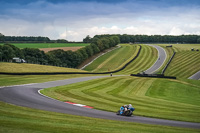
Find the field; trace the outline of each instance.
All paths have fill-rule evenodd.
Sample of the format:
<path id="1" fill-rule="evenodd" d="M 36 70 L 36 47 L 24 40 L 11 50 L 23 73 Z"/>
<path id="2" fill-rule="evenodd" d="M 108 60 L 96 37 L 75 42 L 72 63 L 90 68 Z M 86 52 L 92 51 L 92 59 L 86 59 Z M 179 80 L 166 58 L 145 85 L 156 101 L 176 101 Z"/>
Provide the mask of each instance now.
<path id="1" fill-rule="evenodd" d="M 67 79 L 71 78 L 82 77 L 93 76 L 95 75 L 85 74 L 87 75 L 73 74 L 66 74 L 68 75 L 64 74 L 66 75 L 38 75 L 40 76 L 36 75 L 20 75 L 22 76 L 16 75 L 0 75 L 0 86 L 4 86 L 17 85 L 33 83 L 39 83 L 51 81 Z"/>
<path id="2" fill-rule="evenodd" d="M 200 82 L 197 80 L 188 80 L 187 78 L 194 72 L 199 70 L 200 62 L 199 63 L 200 52 L 196 51 L 191 51 L 191 47 L 196 48 L 194 49 L 200 48 L 200 45 L 190 45 L 174 44 L 173 49 L 178 52 L 175 56 L 166 72 L 167 75 L 172 76 L 177 76 L 178 80 L 150 78 L 143 78 L 126 76 L 110 77 L 92 80 L 68 85 L 45 89 L 41 91 L 44 94 L 62 101 L 69 101 L 83 104 L 95 107 L 97 109 L 114 112 L 118 110 L 121 105 L 127 104 L 131 103 L 136 109 L 133 114 L 135 115 L 174 120 L 196 122 L 200 123 L 200 101 L 199 97 L 200 93 Z M 199 130 L 162 126 L 141 124 L 135 123 L 108 120 L 84 117 L 32 109 L 8 104 L 0 102 L 0 132 L 60 132 L 90 132 L 150 132 L 155 133 L 163 132 L 170 133 L 199 132 Z M 140 46 L 136 45 L 123 44 L 122 47 L 100 57 L 97 61 L 92 63 L 87 69 L 88 70 L 97 72 L 101 71 L 116 70 L 135 56 Z M 56 80 L 79 77 L 92 76 L 90 75 L 43 75 L 39 76 L 35 75 L 18 76 L 6 75 L 0 75 L 0 86 L 34 83 L 38 83 Z M 132 73 L 137 73 L 145 70 L 152 66 L 157 59 L 158 54 L 155 48 L 145 45 L 141 45 L 142 49 L 139 57 L 135 60 L 122 71 L 117 73 L 126 75 Z M 3 72 L 34 72 L 77 71 L 82 71 L 80 70 L 40 65 L 24 64 L 14 64 L 14 68 L 10 62 L 9 64 L 0 63 L 0 70 Z M 161 44 L 161 46 L 166 49 L 168 55 L 167 60 L 170 58 L 173 52 L 172 48 L 165 48 L 166 45 Z"/>
<path id="3" fill-rule="evenodd" d="M 139 51 L 139 46 L 137 45 L 121 44 L 121 47 L 114 50 L 102 56 L 97 59 L 91 64 L 84 69 L 85 70 L 95 72 L 103 72 L 112 71 L 121 68 L 125 63 L 129 61 L 134 57 L 136 56 L 138 49 Z"/>
<path id="4" fill-rule="evenodd" d="M 110 71 L 115 70 L 120 68 L 126 63 L 136 56 L 137 53 L 139 49 L 139 46 L 137 45 L 123 44 L 121 48 L 115 50 L 107 54 L 100 57 L 92 63 L 85 68 L 84 70 L 95 72 Z M 137 73 L 145 70 L 152 66 L 157 59 L 158 54 L 156 49 L 152 47 L 145 45 L 141 45 L 142 47 L 141 52 L 139 55 L 139 57 L 130 64 L 123 70 L 122 71 L 117 73 L 118 74 L 126 74 Z"/>
<path id="5" fill-rule="evenodd" d="M 171 76 L 176 76 L 176 77 L 185 79 L 190 77 L 192 75 L 200 70 L 200 52 L 198 51 L 191 51 L 191 48 L 198 49 L 200 49 L 200 44 L 176 44 L 172 45 L 174 50 L 177 52 L 175 56 L 167 69 L 165 73 L 166 75 Z M 166 46 L 162 44 L 161 44 L 160 46 Z"/>
<path id="6" fill-rule="evenodd" d="M 164 47 L 165 52 L 166 50 L 167 57 L 163 65 L 164 66 L 161 66 L 159 70 L 156 72 L 159 74 L 161 74 L 163 70 L 169 61 L 172 56 L 174 52 L 174 49 L 170 47 L 162 46 L 164 45 L 158 45 L 161 46 L 163 49 Z"/>
<path id="7" fill-rule="evenodd" d="M 43 48 L 50 48 L 65 47 L 83 47 L 89 45 L 89 43 L 10 43 L 13 45 L 19 48 L 40 48 L 38 49 Z M 2 42 L 0 45 L 3 45 Z"/>
<path id="8" fill-rule="evenodd" d="M 181 81 L 165 79 L 139 78 L 132 77 L 128 76 L 123 76 L 121 77 L 111 77 L 84 82 L 63 86 L 45 89 L 42 93 L 49 96 L 62 101 L 69 101 L 83 104 L 92 106 L 98 109 L 110 111 L 117 111 L 121 105 L 131 103 L 137 109 L 134 112 L 135 115 L 138 115 L 152 117 L 185 121 L 200 122 L 200 101 L 199 97 L 200 89 L 200 83 L 192 84 Z"/>
<path id="9" fill-rule="evenodd" d="M 24 63 L 6 63 L 0 62 L 0 72 L 8 72 L 12 73 L 12 72 L 16 73 L 27 72 L 85 72 L 85 71 L 77 69 L 68 68 L 60 67 L 51 66 L 43 65 L 32 64 Z"/>
<path id="10" fill-rule="evenodd" d="M 123 70 L 117 73 L 118 74 L 135 74 L 140 72 L 143 71 L 147 70 L 149 68 L 154 64 L 158 57 L 158 53 L 156 49 L 153 47 L 146 45 L 141 45 L 142 47 L 141 52 L 138 57 Z"/>
<path id="11" fill-rule="evenodd" d="M 200 44 L 159 44 L 159 46 L 161 46 L 165 47 L 171 45 L 172 45 L 172 48 L 177 52 L 179 52 L 184 51 L 182 52 L 187 51 L 191 51 L 192 48 L 197 49 L 199 49 L 200 51 Z"/>
<path id="12" fill-rule="evenodd" d="M 75 51 L 83 47 L 58 47 L 56 48 L 41 48 L 39 49 L 45 52 L 45 53 L 53 50 L 60 49 L 64 50 L 65 51 L 72 50 L 70 51 Z"/>
<path id="13" fill-rule="evenodd" d="M 144 132 L 153 133 L 175 133 L 179 132 L 186 133 L 190 132 L 193 133 L 197 133 L 199 130 L 183 128 L 170 127 L 164 126 L 151 125 L 134 123 L 117 121 L 108 120 L 91 118 L 71 115 L 52 112 L 50 112 L 38 110 L 22 107 L 11 105 L 4 103 L 0 102 L 0 132 L 5 133 L 41 133 L 45 133 L 49 132 L 60 133 L 68 132 L 73 133 L 77 132 L 86 133 L 108 133 L 112 132 L 119 133 L 123 132 L 132 133 Z"/>

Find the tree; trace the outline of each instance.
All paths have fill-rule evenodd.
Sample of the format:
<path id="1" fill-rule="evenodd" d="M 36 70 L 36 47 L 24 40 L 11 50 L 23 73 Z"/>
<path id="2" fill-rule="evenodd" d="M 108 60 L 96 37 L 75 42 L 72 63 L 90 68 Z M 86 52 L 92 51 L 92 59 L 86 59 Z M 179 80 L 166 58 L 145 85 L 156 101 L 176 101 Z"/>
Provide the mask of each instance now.
<path id="1" fill-rule="evenodd" d="M 3 61 L 7 61 L 10 62 L 13 58 L 15 55 L 14 50 L 8 45 L 3 45 L 2 50 L 3 55 L 2 53 L 2 59 Z"/>
<path id="2" fill-rule="evenodd" d="M 197 41 L 197 43 L 200 43 L 200 38 L 198 38 Z"/>
<path id="3" fill-rule="evenodd" d="M 103 45 L 104 49 L 108 49 L 110 47 L 109 44 L 110 42 L 108 38 L 106 37 L 102 38 L 101 37 L 101 41 Z"/>
<path id="4" fill-rule="evenodd" d="M 88 55 L 85 48 L 82 48 L 77 51 L 81 52 L 79 53 L 82 54 L 82 61 L 86 60 L 88 57 Z"/>
<path id="5" fill-rule="evenodd" d="M 101 39 L 98 39 L 96 43 L 97 43 L 97 45 L 101 52 L 102 51 L 105 49 L 105 48 L 103 44 Z"/>
<path id="6" fill-rule="evenodd" d="M 110 38 L 114 40 L 114 45 L 116 45 L 120 43 L 120 40 L 118 36 L 113 36 Z"/>
<path id="7" fill-rule="evenodd" d="M 83 39 L 83 42 L 86 43 L 90 43 L 91 42 L 91 38 L 88 34 L 86 37 L 86 38 Z"/>
<path id="8" fill-rule="evenodd" d="M 0 42 L 4 42 L 4 36 L 1 32 L 0 35 Z"/>
<path id="9" fill-rule="evenodd" d="M 23 52 L 17 47 L 13 45 L 9 44 L 3 44 L 6 45 L 12 48 L 14 52 L 14 55 L 15 57 L 24 58 Z"/>
<path id="10" fill-rule="evenodd" d="M 42 64 L 44 59 L 45 59 L 44 56 L 45 58 L 44 52 L 43 52 L 36 48 L 25 48 L 23 49 L 22 50 L 22 51 L 24 55 L 25 60 L 29 63 L 31 63 Z"/>
<path id="11" fill-rule="evenodd" d="M 89 45 L 85 47 L 88 57 L 91 57 L 94 53 L 92 48 L 91 45 Z"/>
<path id="12" fill-rule="evenodd" d="M 94 54 L 96 54 L 100 52 L 99 48 L 97 47 L 98 46 L 93 43 L 91 43 L 90 46 L 92 47 Z"/>
<path id="13" fill-rule="evenodd" d="M 68 41 L 64 39 L 57 39 L 56 42 L 59 43 L 67 43 Z"/>

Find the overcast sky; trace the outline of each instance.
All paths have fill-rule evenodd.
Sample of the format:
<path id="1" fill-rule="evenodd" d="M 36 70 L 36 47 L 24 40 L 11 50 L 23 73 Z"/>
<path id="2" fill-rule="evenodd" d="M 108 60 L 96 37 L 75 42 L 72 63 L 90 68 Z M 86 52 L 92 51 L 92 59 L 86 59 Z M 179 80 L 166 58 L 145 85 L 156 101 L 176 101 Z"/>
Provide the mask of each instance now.
<path id="1" fill-rule="evenodd" d="M 158 34 L 165 35 L 197 34 L 200 35 L 200 0 L 0 0 L 0 33 L 9 36 L 46 36 L 52 39 L 66 39 L 70 41 L 80 41 L 89 34 L 92 37 L 97 34 L 141 34 L 154 35 Z"/>

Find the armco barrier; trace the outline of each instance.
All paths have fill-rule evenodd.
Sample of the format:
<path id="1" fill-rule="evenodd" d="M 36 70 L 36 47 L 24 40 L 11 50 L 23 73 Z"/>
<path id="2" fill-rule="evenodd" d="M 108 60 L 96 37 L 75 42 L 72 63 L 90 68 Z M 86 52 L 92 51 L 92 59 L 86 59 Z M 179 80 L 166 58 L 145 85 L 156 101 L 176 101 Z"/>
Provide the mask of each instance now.
<path id="1" fill-rule="evenodd" d="M 176 52 L 174 52 L 168 63 L 167 63 L 165 67 L 162 71 L 162 74 L 164 74 L 164 73 L 168 67 L 174 56 L 175 56 Z"/>
<path id="2" fill-rule="evenodd" d="M 158 78 L 163 78 L 176 79 L 176 77 L 170 76 L 164 76 L 164 74 L 131 74 L 130 76 L 144 77 Z"/>
<path id="3" fill-rule="evenodd" d="M 141 45 L 139 45 L 140 47 L 136 56 L 128 62 L 121 68 L 120 69 L 108 72 L 100 72 L 96 73 L 88 72 L 32 72 L 28 73 L 30 72 L 24 73 L 14 73 L 0 72 L 0 74 L 11 75 L 51 75 L 66 74 L 106 74 L 115 73 L 120 71 L 124 69 L 139 56 L 141 49 L 142 48 Z"/>

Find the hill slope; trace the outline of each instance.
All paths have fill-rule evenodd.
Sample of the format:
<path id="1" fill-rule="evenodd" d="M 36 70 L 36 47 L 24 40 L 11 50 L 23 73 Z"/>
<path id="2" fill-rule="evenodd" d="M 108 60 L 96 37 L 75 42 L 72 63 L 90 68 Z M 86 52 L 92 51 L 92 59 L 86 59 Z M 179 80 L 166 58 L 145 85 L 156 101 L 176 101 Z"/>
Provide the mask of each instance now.
<path id="1" fill-rule="evenodd" d="M 20 63 L 21 64 L 17 63 L 5 63 L 1 62 L 0 65 L 0 72 L 20 73 L 23 72 L 85 72 L 85 71 L 77 69 L 68 68 L 60 67 L 51 66 L 43 65 L 34 64 Z"/>

